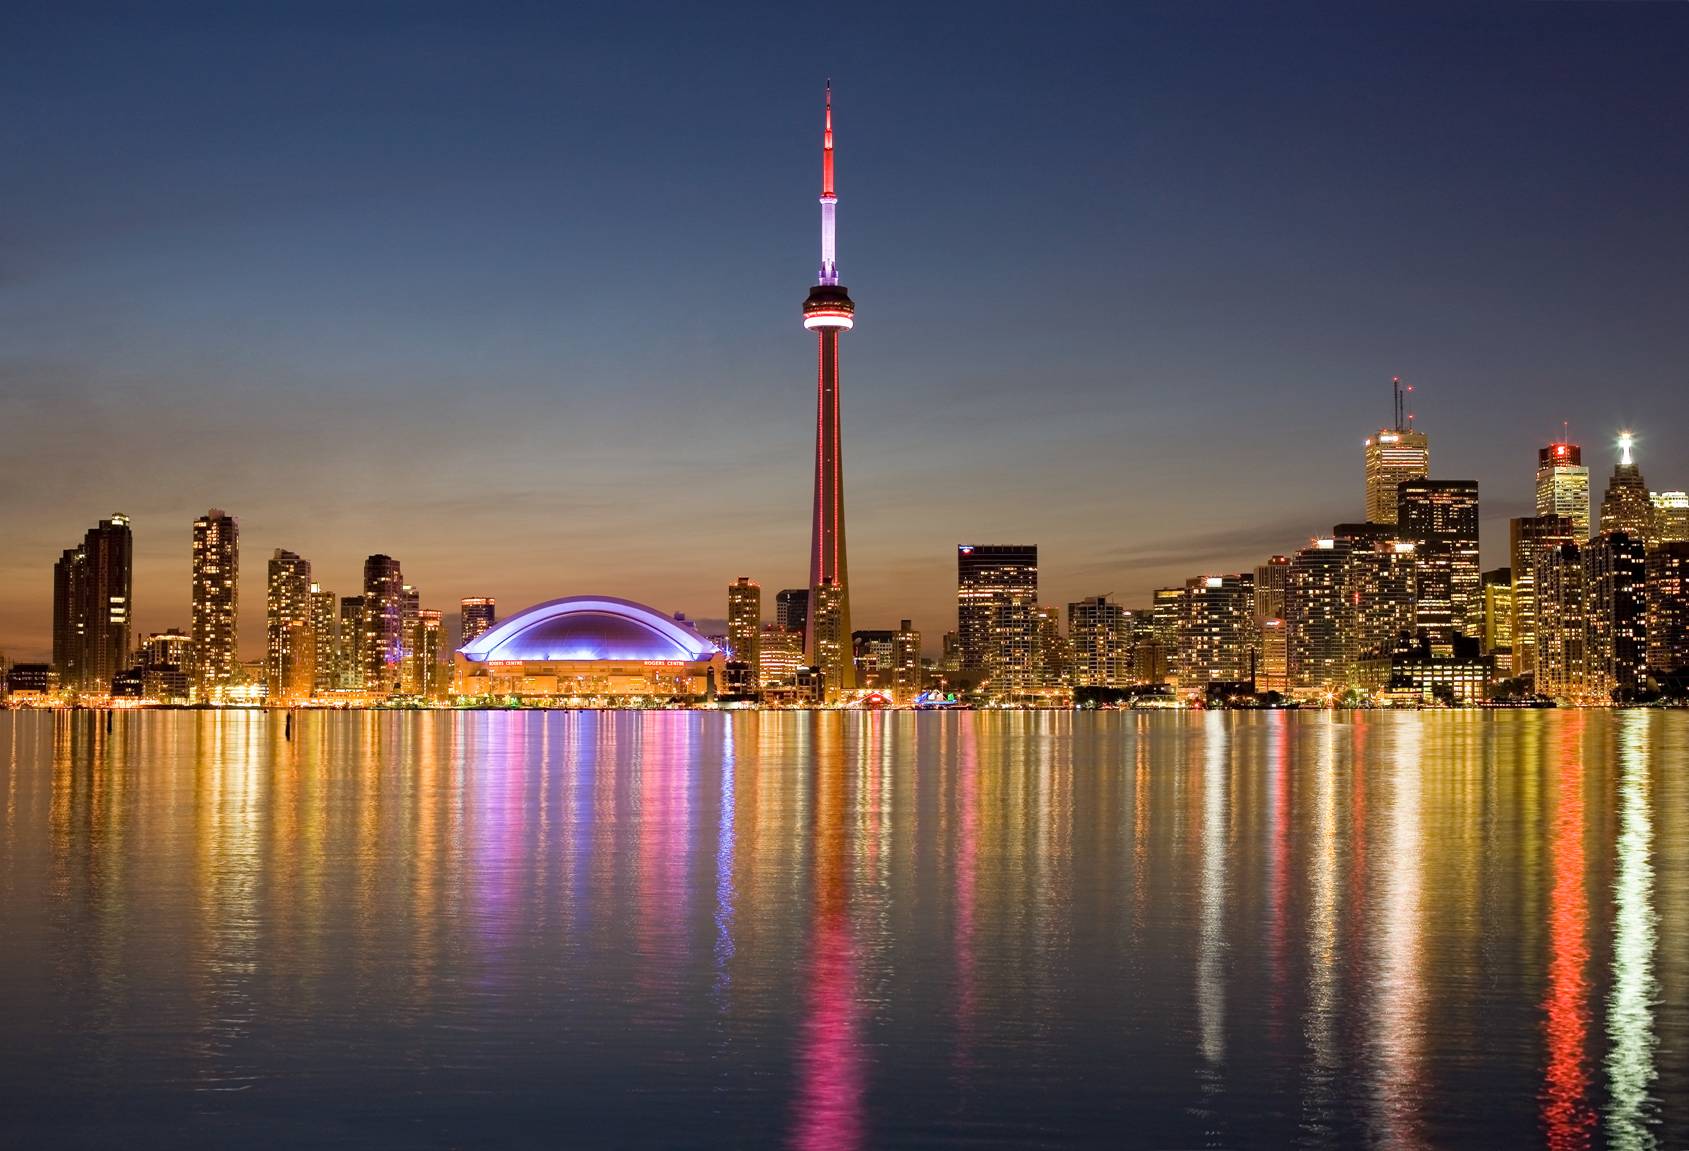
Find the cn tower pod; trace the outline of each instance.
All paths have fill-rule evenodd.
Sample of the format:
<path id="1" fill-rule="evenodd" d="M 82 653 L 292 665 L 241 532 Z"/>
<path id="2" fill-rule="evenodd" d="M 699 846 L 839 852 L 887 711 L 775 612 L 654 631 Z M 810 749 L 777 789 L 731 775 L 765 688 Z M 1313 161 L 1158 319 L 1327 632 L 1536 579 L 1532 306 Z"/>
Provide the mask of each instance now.
<path id="1" fill-rule="evenodd" d="M 811 330 L 828 328 L 848 330 L 853 327 L 854 305 L 845 287 L 839 285 L 819 284 L 811 289 L 804 305 L 804 327 Z"/>

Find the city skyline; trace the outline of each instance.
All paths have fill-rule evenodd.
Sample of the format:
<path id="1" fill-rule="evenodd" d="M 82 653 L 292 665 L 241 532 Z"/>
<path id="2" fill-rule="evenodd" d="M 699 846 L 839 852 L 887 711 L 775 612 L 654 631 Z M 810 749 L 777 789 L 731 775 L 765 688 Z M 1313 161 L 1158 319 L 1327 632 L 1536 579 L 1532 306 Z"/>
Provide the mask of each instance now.
<path id="1" fill-rule="evenodd" d="M 365 555 L 396 555 L 436 606 L 487 594 L 512 607 L 608 587 L 703 621 L 721 618 L 724 583 L 744 573 L 771 589 L 801 586 L 808 358 L 790 325 L 790 303 L 813 233 L 798 212 L 813 188 L 812 92 L 826 70 L 849 95 L 852 265 L 874 284 L 873 336 L 855 338 L 843 420 L 852 429 L 853 625 L 884 628 L 911 617 L 932 648 L 954 614 L 950 548 L 966 540 L 1037 543 L 1049 604 L 1110 592 L 1130 607 L 1199 573 L 1241 571 L 1361 514 L 1360 439 L 1380 425 L 1390 375 L 1416 385 L 1417 426 L 1436 442 L 1432 477 L 1476 478 L 1483 487 L 1483 567 L 1507 562 L 1507 520 L 1532 512 L 1530 460 L 1569 421 L 1599 484 L 1619 427 L 1638 430 L 1638 458 L 1656 490 L 1689 487 L 1667 448 L 1685 435 L 1671 266 L 1682 243 L 1656 190 L 1680 185 L 1681 160 L 1656 149 L 1668 83 L 1640 22 L 1599 68 L 1630 68 L 1576 123 L 1517 107 L 1479 84 L 1479 54 L 1519 35 L 1496 14 L 1461 21 L 1477 46 L 1457 49 L 1409 36 L 1391 67 L 1432 56 L 1452 68 L 1452 90 L 1501 102 L 1523 157 L 1545 165 L 1572 140 L 1632 173 L 1623 218 L 1550 197 L 1471 159 L 1484 140 L 1455 133 L 1416 172 L 1418 199 L 1371 182 L 1364 157 L 1404 145 L 1398 107 L 1380 96 L 1377 143 L 1348 140 L 1343 123 L 1284 129 L 1236 152 L 1265 111 L 1221 108 L 1207 139 L 1174 140 L 1203 102 L 1160 111 L 1142 81 L 1074 46 L 1085 66 L 1018 112 L 990 84 L 963 84 L 959 58 L 916 80 L 848 41 L 838 62 L 740 78 L 665 72 L 659 52 L 595 99 L 626 101 L 625 141 L 586 131 L 587 96 L 566 86 L 532 107 L 466 93 L 478 56 L 449 87 L 470 124 L 497 129 L 496 164 L 442 200 L 404 196 L 389 227 L 366 234 L 391 186 L 343 156 L 327 166 L 361 196 L 309 195 L 292 204 L 225 174 L 177 210 L 160 197 L 175 183 L 141 163 L 124 202 L 90 190 L 55 203 L 45 193 L 87 160 L 44 144 L 104 109 L 56 88 L 101 62 L 120 89 L 163 53 L 216 45 L 274 68 L 289 45 L 259 45 L 250 24 L 210 21 L 177 47 L 140 29 L 134 61 L 109 61 L 91 44 L 56 78 L 20 61 L 11 78 L 41 113 L 0 236 L 9 264 L 0 295 L 15 349 L 3 368 L 12 411 L 1 445 L 23 473 L 53 480 L 4 504 L 0 644 L 13 659 L 43 658 L 51 647 L 48 568 L 76 533 L 119 510 L 135 524 L 134 636 L 189 625 L 188 525 L 208 505 L 238 518 L 251 565 L 280 547 L 310 558 L 319 583 L 352 594 Z M 599 220 L 600 248 L 564 218 L 529 231 L 591 258 L 535 269 L 487 219 L 513 181 L 607 198 L 647 174 L 632 152 L 675 144 L 656 107 L 707 112 L 711 145 L 686 143 L 687 263 L 726 276 L 723 299 L 697 298 L 672 348 L 642 319 L 629 274 L 678 237 L 631 207 Z M 1270 183 L 1236 199 L 1215 165 L 1238 156 L 1260 167 L 1269 143 L 1310 146 L 1347 196 L 1317 250 L 1290 264 L 1291 288 L 1265 292 L 1264 259 L 1311 227 L 1301 199 Z M 1236 59 L 1239 28 L 1284 42 L 1315 24 L 1328 41 L 1363 40 L 1385 16 L 1321 22 L 1294 12 L 1218 34 L 1166 15 L 1123 17 L 1114 30 L 1191 47 L 1189 60 L 1153 71 L 1155 84 L 1190 84 Z M 255 162 L 211 120 L 187 119 L 161 156 L 203 176 L 228 157 Z M 1457 240 L 1506 194 L 1521 196 L 1519 240 L 1479 266 Z M 1076 106 L 1086 111 L 1060 132 L 1120 132 L 1118 160 L 1051 156 L 1036 139 Z M 1577 16 L 1551 13 L 1530 23 L 1554 48 L 1520 83 L 1546 94 L 1554 61 L 1576 57 Z M 1513 291 L 1482 331 L 1447 321 L 1451 269 L 1475 280 L 1454 294 Z M 1442 177 L 1480 195 L 1415 260 Z M 307 120 L 271 102 L 267 113 L 333 150 L 358 140 L 356 125 Z M 371 98 L 354 75 L 380 38 L 323 65 L 333 94 Z M 1363 233 L 1410 274 L 1391 282 L 1335 250 Z M 239 652 L 263 651 L 263 598 L 254 582 L 241 602 Z M 947 297 L 957 276 L 990 276 L 994 296 L 959 318 Z M 136 162 L 145 132 L 108 126 L 109 163 Z M 382 265 L 432 225 L 456 220 L 449 242 Z M 1357 85 L 1364 55 L 1306 83 L 1333 92 Z M 400 271 L 434 285 L 413 302 L 375 290 Z M 1101 182 L 1096 196 L 1051 203 L 1049 187 L 1072 197 L 1077 163 Z M 398 172 L 449 182 L 416 150 L 400 155 Z M 1091 297 L 1108 284 L 1133 306 L 1104 318 Z M 635 204 L 662 216 L 672 193 L 647 191 Z M 697 389 L 668 388 L 683 351 Z M 1232 281 L 1184 282 L 1207 266 L 1231 268 Z M 370 293 L 359 302 L 333 286 L 343 271 Z M 193 70 L 165 103 L 212 82 Z M 1387 206 L 1410 225 L 1369 233 Z M 472 238 L 525 274 L 508 280 Z M 538 108 L 563 119 L 554 132 L 533 131 Z M 519 138 L 538 147 L 531 163 L 504 149 Z M 999 43 L 982 46 L 985 62 L 1017 58 Z M 541 83 L 517 54 L 516 87 Z M 449 314 L 445 342 L 419 328 Z M 1217 225 L 1230 246 L 1195 240 Z M 1190 215 L 1164 202 L 1194 192 Z M 1623 292 L 1599 290 L 1623 266 Z"/>

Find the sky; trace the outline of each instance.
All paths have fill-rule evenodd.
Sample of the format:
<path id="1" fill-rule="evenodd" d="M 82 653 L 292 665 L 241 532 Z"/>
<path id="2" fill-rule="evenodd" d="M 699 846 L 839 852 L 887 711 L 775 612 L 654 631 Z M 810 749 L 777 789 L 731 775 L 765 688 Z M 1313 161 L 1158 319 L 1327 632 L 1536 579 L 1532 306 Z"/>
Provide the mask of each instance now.
<path id="1" fill-rule="evenodd" d="M 737 575 L 775 590 L 806 581 L 814 422 L 814 345 L 799 316 L 818 261 L 819 131 L 823 82 L 835 85 L 840 272 L 859 308 L 841 351 L 846 506 L 854 625 L 889 628 L 907 616 L 933 646 L 954 623 L 957 543 L 1037 543 L 1046 603 L 1111 592 L 1130 607 L 1191 576 L 1244 569 L 1362 514 L 1362 439 L 1389 419 L 1392 375 L 1409 380 L 1436 477 L 1480 480 L 1485 563 L 1505 564 L 1507 517 L 1531 512 L 1535 450 L 1570 426 L 1601 496 L 1619 428 L 1635 428 L 1643 473 L 1655 489 L 1689 487 L 1689 70 L 1689 8 L 1681 5 L 662 5 L 423 4 L 7 5 L 0 48 L 0 651 L 21 660 L 49 654 L 52 561 L 100 517 L 123 511 L 135 525 L 135 635 L 188 624 L 191 520 L 215 505 L 241 521 L 242 656 L 262 654 L 264 564 L 275 547 L 301 553 L 327 588 L 355 593 L 366 554 L 396 555 L 428 608 L 490 593 L 505 613 L 559 595 L 604 592 L 715 620 Z"/>

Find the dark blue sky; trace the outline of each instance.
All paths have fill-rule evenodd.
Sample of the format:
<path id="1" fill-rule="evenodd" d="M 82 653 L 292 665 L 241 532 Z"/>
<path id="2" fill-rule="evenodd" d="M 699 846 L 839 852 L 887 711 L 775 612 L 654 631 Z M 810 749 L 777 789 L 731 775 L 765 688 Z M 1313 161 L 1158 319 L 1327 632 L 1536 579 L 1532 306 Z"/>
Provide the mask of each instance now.
<path id="1" fill-rule="evenodd" d="M 952 627 L 956 542 L 1038 542 L 1049 602 L 1110 591 L 1135 604 L 1157 585 L 1253 564 L 1361 512 L 1361 439 L 1389 415 L 1389 376 L 1412 380 L 1437 475 L 1483 482 L 1486 561 L 1503 563 L 1506 517 L 1528 509 L 1535 449 L 1569 421 L 1603 487 L 1615 430 L 1634 425 L 1653 487 L 1688 487 L 1689 11 L 1680 5 L 1401 6 L 914 6 L 620 7 L 595 15 L 556 5 L 405 5 L 8 6 L 0 40 L 0 454 L 0 648 L 31 656 L 47 646 L 51 560 L 99 516 L 125 510 L 137 527 L 139 628 L 187 625 L 189 523 L 209 505 L 225 506 L 243 522 L 245 654 L 257 656 L 264 558 L 278 545 L 305 554 L 327 586 L 350 593 L 367 552 L 396 554 L 431 607 L 489 592 L 510 608 L 559 594 L 611 591 L 704 617 L 721 615 L 728 581 L 750 574 L 771 590 L 804 580 L 813 422 L 813 348 L 797 312 L 817 262 L 819 89 L 830 74 L 837 100 L 841 270 L 860 307 L 843 352 L 847 508 L 857 626 Z"/>

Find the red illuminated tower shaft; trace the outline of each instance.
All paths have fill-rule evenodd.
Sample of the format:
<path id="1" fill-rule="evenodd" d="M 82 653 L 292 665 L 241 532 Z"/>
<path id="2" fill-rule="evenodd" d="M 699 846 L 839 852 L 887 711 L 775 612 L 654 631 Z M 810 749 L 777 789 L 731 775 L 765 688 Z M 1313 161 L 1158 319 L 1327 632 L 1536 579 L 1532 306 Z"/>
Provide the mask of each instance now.
<path id="1" fill-rule="evenodd" d="M 826 97 L 823 141 L 822 258 L 819 276 L 804 305 L 804 324 L 818 339 L 816 463 L 810 561 L 810 597 L 805 642 L 807 661 L 821 671 L 825 696 L 831 698 L 855 686 L 849 606 L 844 517 L 839 401 L 839 335 L 853 326 L 854 306 L 845 288 L 839 284 L 835 254 L 835 206 L 832 127 L 829 84 Z"/>

